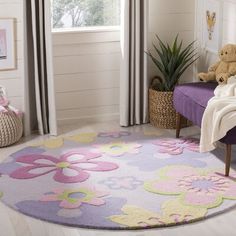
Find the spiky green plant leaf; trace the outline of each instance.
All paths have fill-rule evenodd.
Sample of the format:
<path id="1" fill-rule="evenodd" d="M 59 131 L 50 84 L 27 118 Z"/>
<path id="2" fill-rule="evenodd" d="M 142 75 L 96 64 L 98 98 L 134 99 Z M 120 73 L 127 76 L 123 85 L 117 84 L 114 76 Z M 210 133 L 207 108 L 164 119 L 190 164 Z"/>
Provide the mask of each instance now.
<path id="1" fill-rule="evenodd" d="M 179 44 L 179 36 L 177 35 L 174 40 L 172 45 L 165 43 L 160 39 L 158 35 L 156 35 L 158 45 L 153 44 L 154 49 L 157 54 L 157 57 L 150 52 L 148 54 L 161 73 L 163 78 L 156 83 L 155 88 L 160 91 L 173 91 L 176 84 L 178 84 L 180 78 L 185 71 L 190 66 L 198 59 L 196 51 L 194 47 L 195 40 L 189 44 L 183 49 L 183 43 L 182 39 Z"/>

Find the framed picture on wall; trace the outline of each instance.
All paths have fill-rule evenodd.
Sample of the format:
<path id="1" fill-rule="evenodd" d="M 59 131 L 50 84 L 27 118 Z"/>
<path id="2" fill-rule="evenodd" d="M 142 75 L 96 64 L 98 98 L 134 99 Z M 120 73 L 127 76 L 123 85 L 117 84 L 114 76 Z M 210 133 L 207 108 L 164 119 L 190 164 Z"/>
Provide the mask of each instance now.
<path id="1" fill-rule="evenodd" d="M 9 70 L 14 69 L 16 68 L 16 64 L 15 45 L 15 37 L 14 32 L 15 34 L 14 24 L 15 20 L 14 18 L 8 19 L 1 19 L 0 17 L 0 70 Z"/>
<path id="2" fill-rule="evenodd" d="M 219 50 L 221 46 L 222 40 L 222 8 L 221 6 L 222 4 L 220 0 L 204 0 L 205 3 L 203 15 L 203 30 L 204 48 L 208 51 L 209 51 L 213 53 L 218 53 Z"/>

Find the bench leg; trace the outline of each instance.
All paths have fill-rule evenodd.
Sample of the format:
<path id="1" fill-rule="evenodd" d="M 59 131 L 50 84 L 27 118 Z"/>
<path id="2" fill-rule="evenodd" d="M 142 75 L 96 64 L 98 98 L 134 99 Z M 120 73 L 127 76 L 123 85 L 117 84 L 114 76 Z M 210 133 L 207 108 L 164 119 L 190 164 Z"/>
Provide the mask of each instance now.
<path id="1" fill-rule="evenodd" d="M 232 149 L 232 145 L 228 144 L 226 144 L 226 148 L 225 161 L 225 176 L 229 176 L 230 168 L 231 161 Z"/>
<path id="2" fill-rule="evenodd" d="M 179 113 L 177 113 L 176 126 L 176 138 L 179 138 L 180 137 L 181 123 L 182 119 L 182 115 Z"/>

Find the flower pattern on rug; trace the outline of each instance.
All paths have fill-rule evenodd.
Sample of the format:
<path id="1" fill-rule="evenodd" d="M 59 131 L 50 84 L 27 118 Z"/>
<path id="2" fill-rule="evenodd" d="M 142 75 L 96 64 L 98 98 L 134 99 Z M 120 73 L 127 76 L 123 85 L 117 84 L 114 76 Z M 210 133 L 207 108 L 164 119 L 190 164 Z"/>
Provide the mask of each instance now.
<path id="1" fill-rule="evenodd" d="M 78 142 L 81 143 L 91 143 L 95 141 L 97 137 L 97 133 L 80 133 L 80 134 L 67 137 L 65 139 L 72 141 Z"/>
<path id="2" fill-rule="evenodd" d="M 153 147 L 153 149 L 149 148 L 150 152 L 145 156 L 148 156 L 148 162 L 146 158 L 143 158 L 143 156 L 139 155 L 135 158 L 129 160 L 128 164 L 132 169 L 132 167 L 136 167 L 141 171 L 150 172 L 155 171 L 166 166 L 179 165 L 187 165 L 200 168 L 201 167 L 203 168 L 207 166 L 206 161 L 205 163 L 206 158 L 208 159 L 212 157 L 212 153 L 196 153 L 194 152 L 181 155 L 177 155 L 171 156 L 159 153 L 156 153 L 156 151 Z M 147 153 L 147 150 L 145 146 L 142 150 L 143 153 Z M 155 153 L 154 155 L 152 154 Z"/>
<path id="3" fill-rule="evenodd" d="M 198 220 L 203 218 L 206 216 L 207 212 L 207 208 L 201 207 L 196 207 L 192 206 L 184 205 L 177 199 L 173 200 L 171 200 L 163 203 L 161 207 L 162 211 L 163 217 L 164 222 L 171 224 L 185 223 L 190 222 L 194 220 Z"/>
<path id="4" fill-rule="evenodd" d="M 129 136 L 131 135 L 131 133 L 127 131 L 114 131 L 110 132 L 100 132 L 98 135 L 98 137 L 109 138 L 119 138 Z"/>
<path id="5" fill-rule="evenodd" d="M 123 176 L 121 177 L 110 177 L 105 180 L 100 182 L 102 184 L 106 185 L 109 189 L 118 190 L 125 189 L 130 190 L 134 190 L 139 186 L 143 185 L 143 181 L 141 181 L 132 176 L 128 176 L 124 177 Z"/>
<path id="6" fill-rule="evenodd" d="M 18 157 L 31 154 L 41 154 L 45 152 L 45 150 L 41 148 L 35 147 L 27 147 L 23 149 L 12 154 L 11 155 L 7 160 L 2 163 L 0 163 L 0 173 L 4 175 L 8 175 L 17 169 L 21 167 L 21 165 L 15 161 Z"/>
<path id="7" fill-rule="evenodd" d="M 194 152 L 199 152 L 199 140 L 194 138 L 183 138 L 177 139 L 165 138 L 167 139 L 162 139 L 154 141 L 153 144 L 159 146 L 159 153 L 166 153 L 172 155 L 179 155 L 181 154 L 186 150 Z"/>
<path id="8" fill-rule="evenodd" d="M 56 172 L 53 178 L 55 181 L 63 183 L 71 183 L 82 182 L 88 179 L 90 175 L 89 172 L 92 171 L 109 171 L 119 168 L 115 163 L 98 161 L 94 161 L 94 159 L 98 158 L 102 155 L 96 153 L 92 153 L 84 149 L 78 149 L 80 150 L 70 151 L 59 157 L 59 159 L 55 157 L 47 155 L 34 154 L 30 155 L 22 156 L 16 159 L 16 162 L 26 164 L 18 168 L 10 174 L 10 177 L 18 179 L 30 179 L 42 176 L 52 172 Z"/>
<path id="9" fill-rule="evenodd" d="M 41 201 L 47 202 L 54 201 L 58 201 L 60 202 L 59 206 L 62 208 L 69 209 L 73 209 L 78 208 L 83 204 L 87 204 L 91 205 L 98 206 L 105 204 L 105 200 L 101 198 L 108 195 L 108 193 L 100 191 L 98 191 L 93 187 L 88 187 L 84 186 L 76 189 L 65 189 L 65 188 L 53 190 L 53 193 L 45 194 L 41 199 Z"/>
<path id="10" fill-rule="evenodd" d="M 179 201 L 175 200 L 171 200 L 163 203 L 161 207 L 161 211 L 162 212 L 158 213 L 144 209 L 140 207 L 129 205 L 125 205 L 122 209 L 123 215 L 114 215 L 109 218 L 110 220 L 119 224 L 124 225 L 130 227 L 149 227 L 161 225 L 168 225 L 180 223 L 186 223 L 194 220 L 203 218 L 207 213 L 207 208 L 201 208 L 189 206 L 182 205 Z"/>
<path id="11" fill-rule="evenodd" d="M 121 215 L 114 215 L 109 217 L 109 219 L 113 222 L 115 222 L 121 225 L 124 225 L 130 227 L 145 227 L 157 225 L 163 225 L 164 223 L 161 218 L 161 216 L 157 213 L 152 212 L 147 210 L 140 207 L 135 206 L 131 205 L 124 205 L 121 210 L 125 214 Z"/>
<path id="12" fill-rule="evenodd" d="M 105 200 L 107 204 L 100 205 L 99 207 L 95 207 L 92 205 L 87 204 L 83 204 L 78 208 L 72 209 L 68 209 L 60 208 L 57 202 L 49 202 L 47 205 L 46 202 L 40 201 L 35 201 L 29 200 L 19 202 L 14 206 L 21 212 L 26 213 L 33 213 L 40 219 L 46 219 L 53 222 L 62 222 L 67 225 L 70 225 L 75 227 L 87 225 L 91 222 L 91 225 L 96 226 L 102 225 L 106 227 L 114 227 L 118 225 L 107 218 L 112 215 L 116 215 L 121 214 L 121 210 L 122 206 L 126 204 L 126 199 L 124 198 L 107 197 Z"/>
<path id="13" fill-rule="evenodd" d="M 129 135 L 118 138 L 112 137 L 98 137 L 98 134 L 85 136 L 71 134 L 65 135 L 63 146 L 55 148 L 29 146 L 11 154 L 0 166 L 0 192 L 4 193 L 1 199 L 4 203 L 20 212 L 35 218 L 69 226 L 110 229 L 127 229 L 135 228 L 142 229 L 150 227 L 162 227 L 187 223 L 207 218 L 225 212 L 236 205 L 236 172 L 231 170 L 229 178 L 224 177 L 223 152 L 200 153 L 184 147 L 180 155 L 171 155 L 156 150 L 164 146 L 154 145 L 159 137 L 152 134 L 146 136 L 143 131 L 152 129 L 140 127 L 136 128 L 141 132 L 133 132 Z M 114 149 L 109 147 L 115 143 L 122 143 L 121 151 L 109 154 Z M 159 140 L 161 144 L 169 133 L 162 129 L 163 135 Z M 108 145 L 108 153 L 101 151 L 100 146 Z M 79 141 L 71 140 L 66 137 L 78 137 Z M 122 147 L 131 144 L 127 149 Z"/>
<path id="14" fill-rule="evenodd" d="M 94 146 L 97 148 L 98 148 L 99 152 L 107 154 L 111 156 L 117 157 L 121 156 L 125 154 L 135 154 L 139 153 L 139 148 L 143 147 L 142 146 L 141 144 L 130 142 L 125 142 L 119 141 L 117 142 L 113 142 L 105 144 L 97 145 Z"/>
<path id="15" fill-rule="evenodd" d="M 50 138 L 52 139 L 43 140 L 45 141 L 35 143 L 31 145 L 32 147 L 43 146 L 50 149 L 53 149 L 62 147 L 64 143 L 64 139 L 62 138 Z"/>
<path id="16" fill-rule="evenodd" d="M 161 170 L 158 176 L 160 179 L 145 183 L 145 189 L 150 192 L 166 195 L 178 195 L 181 200 L 183 204 L 193 206 L 208 208 L 213 208 L 218 206 L 222 204 L 224 199 L 236 200 L 236 184 L 235 179 L 228 178 L 223 175 L 211 170 L 201 169 L 195 168 L 188 166 L 174 166 L 170 167 L 166 167 Z"/>

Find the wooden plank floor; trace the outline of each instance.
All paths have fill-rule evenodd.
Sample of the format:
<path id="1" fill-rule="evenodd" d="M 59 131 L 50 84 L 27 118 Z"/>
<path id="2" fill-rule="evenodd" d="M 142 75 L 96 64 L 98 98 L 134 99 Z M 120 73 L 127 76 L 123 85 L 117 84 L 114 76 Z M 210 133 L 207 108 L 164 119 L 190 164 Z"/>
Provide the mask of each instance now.
<path id="1" fill-rule="evenodd" d="M 114 231 L 94 230 L 66 227 L 41 221 L 30 217 L 25 216 L 15 211 L 0 203 L 0 236 L 184 236 L 182 235 L 191 236 L 236 236 L 236 209 L 212 218 L 196 223 L 173 227 L 169 228 L 138 231 Z M 71 131 L 71 134 L 79 132 L 94 132 L 106 130 L 115 130 L 120 129 L 117 120 L 104 123 L 99 123 L 91 124 L 87 123 L 63 126 L 59 129 L 62 134 Z M 39 140 L 47 138 L 47 136 L 43 137 L 32 137 L 22 141 L 20 144 L 8 148 L 0 149 L 0 161 L 6 158 L 9 154 L 22 148 L 30 143 L 35 142 L 35 140 Z M 134 127 L 128 129 L 136 131 L 144 130 L 150 132 L 155 132 L 162 133 L 165 135 L 174 137 L 174 131 L 168 131 L 158 130 L 148 125 Z M 199 129 L 194 127 L 183 129 L 182 135 L 196 135 L 199 133 Z"/>

